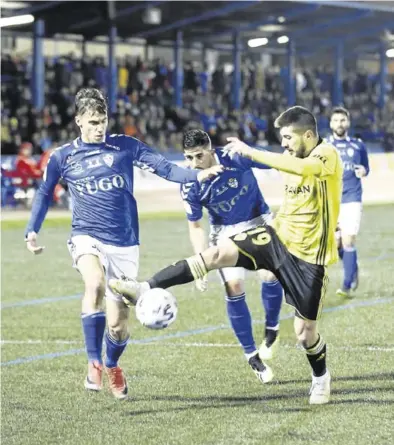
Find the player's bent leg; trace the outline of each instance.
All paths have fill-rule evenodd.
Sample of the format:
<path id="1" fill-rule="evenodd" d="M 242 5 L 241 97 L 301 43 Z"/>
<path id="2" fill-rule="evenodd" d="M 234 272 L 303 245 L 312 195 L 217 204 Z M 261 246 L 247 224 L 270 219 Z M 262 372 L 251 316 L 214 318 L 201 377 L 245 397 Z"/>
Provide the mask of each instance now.
<path id="1" fill-rule="evenodd" d="M 317 322 L 314 320 L 309 320 L 301 318 L 296 315 L 294 321 L 294 327 L 297 338 L 299 342 L 303 347 L 306 352 L 307 357 L 312 369 L 312 383 L 310 391 L 310 404 L 324 404 L 329 402 L 330 396 L 330 387 L 331 377 L 326 365 L 326 345 L 317 330 Z"/>
<path id="2" fill-rule="evenodd" d="M 126 304 L 135 305 L 137 300 L 141 294 L 152 288 L 161 288 L 165 289 L 177 285 L 185 284 L 204 277 L 211 270 L 227 267 L 234 267 L 238 259 L 238 250 L 235 244 L 229 239 L 219 240 L 218 245 L 210 247 L 200 254 L 179 261 L 163 269 L 157 273 L 146 282 L 139 283 L 133 280 L 124 281 L 126 280 L 113 279 L 109 280 L 109 287 L 115 292 L 123 296 Z"/>
<path id="3" fill-rule="evenodd" d="M 115 398 L 120 399 L 126 399 L 128 392 L 127 380 L 122 369 L 118 364 L 119 359 L 123 353 L 127 345 L 129 339 L 128 322 L 130 309 L 124 305 L 124 303 L 118 299 L 107 297 L 106 301 L 107 311 L 107 322 L 108 326 L 105 338 L 106 349 L 105 366 L 105 370 L 108 377 L 110 389 Z"/>
<path id="4" fill-rule="evenodd" d="M 221 276 L 226 290 L 226 305 L 228 317 L 234 333 L 242 347 L 246 358 L 249 364 L 261 383 L 267 383 L 271 381 L 273 377 L 272 370 L 262 362 L 257 350 L 253 335 L 252 321 L 250 312 L 246 300 L 243 279 L 235 279 L 238 273 L 244 276 L 245 272 L 243 268 L 226 268 L 218 270 Z"/>
<path id="5" fill-rule="evenodd" d="M 98 391 L 102 389 L 102 372 L 103 368 L 102 355 L 102 346 L 106 320 L 102 307 L 103 299 L 105 291 L 105 282 L 104 271 L 100 259 L 95 255 L 87 254 L 81 256 L 77 262 L 77 266 L 85 284 L 85 290 L 82 302 L 82 312 L 81 317 L 86 349 L 88 358 L 88 374 L 85 380 L 85 388 L 89 390 Z"/>
<path id="6" fill-rule="evenodd" d="M 283 289 L 276 277 L 272 272 L 265 270 L 258 270 L 259 277 L 262 279 L 261 294 L 262 301 L 265 311 L 266 320 L 265 327 L 265 337 L 259 349 L 259 355 L 264 360 L 271 360 L 275 355 L 279 342 L 279 317 L 283 296 Z"/>

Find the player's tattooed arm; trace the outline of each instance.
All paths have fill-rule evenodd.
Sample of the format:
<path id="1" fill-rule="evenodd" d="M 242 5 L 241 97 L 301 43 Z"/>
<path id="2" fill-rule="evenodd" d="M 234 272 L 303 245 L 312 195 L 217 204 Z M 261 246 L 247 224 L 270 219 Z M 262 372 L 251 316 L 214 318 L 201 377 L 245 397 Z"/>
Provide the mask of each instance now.
<path id="1" fill-rule="evenodd" d="M 301 176 L 309 176 L 311 175 L 320 176 L 324 173 L 326 160 L 323 156 L 314 156 L 302 159 L 291 156 L 284 156 L 280 154 L 262 151 L 252 148 L 238 139 L 239 138 L 228 138 L 229 143 L 224 148 L 231 153 L 237 153 L 240 155 L 250 159 L 255 162 L 263 164 L 284 172 Z"/>

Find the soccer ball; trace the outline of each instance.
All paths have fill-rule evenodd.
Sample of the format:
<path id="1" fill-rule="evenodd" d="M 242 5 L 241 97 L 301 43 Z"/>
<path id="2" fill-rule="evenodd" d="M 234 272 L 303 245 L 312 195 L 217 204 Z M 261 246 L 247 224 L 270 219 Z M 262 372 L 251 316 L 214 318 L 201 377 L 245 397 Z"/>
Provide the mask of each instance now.
<path id="1" fill-rule="evenodd" d="M 143 293 L 138 300 L 136 307 L 136 316 L 142 325 L 148 328 L 158 330 L 166 328 L 176 320 L 178 308 L 176 299 L 169 291 L 159 288 L 155 288 Z"/>

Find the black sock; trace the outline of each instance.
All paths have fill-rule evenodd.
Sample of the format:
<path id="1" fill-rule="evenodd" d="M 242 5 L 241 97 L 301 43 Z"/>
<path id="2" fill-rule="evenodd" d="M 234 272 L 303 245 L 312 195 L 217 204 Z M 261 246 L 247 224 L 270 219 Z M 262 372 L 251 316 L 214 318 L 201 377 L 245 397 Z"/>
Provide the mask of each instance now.
<path id="1" fill-rule="evenodd" d="M 270 347 L 275 341 L 278 335 L 279 330 L 269 329 L 266 328 L 265 331 L 265 343 L 267 347 Z"/>
<path id="2" fill-rule="evenodd" d="M 306 354 L 313 371 L 314 376 L 319 377 L 325 374 L 326 370 L 326 345 L 322 338 L 321 339 L 320 334 L 318 340 L 315 344 L 308 348 L 306 348 Z"/>
<path id="3" fill-rule="evenodd" d="M 179 261 L 163 269 L 157 273 L 151 278 L 148 281 L 150 288 L 161 288 L 166 289 L 166 288 L 191 282 L 206 275 L 207 271 L 206 267 L 201 255 L 196 255 L 185 260 Z"/>

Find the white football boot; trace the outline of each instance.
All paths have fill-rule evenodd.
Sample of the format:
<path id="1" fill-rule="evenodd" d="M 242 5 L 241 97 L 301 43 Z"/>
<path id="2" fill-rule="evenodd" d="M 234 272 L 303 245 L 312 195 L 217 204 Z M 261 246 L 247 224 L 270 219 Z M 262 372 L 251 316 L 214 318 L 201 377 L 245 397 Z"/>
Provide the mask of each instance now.
<path id="1" fill-rule="evenodd" d="M 330 396 L 330 388 L 331 376 L 327 368 L 325 375 L 318 377 L 312 375 L 312 383 L 310 391 L 310 395 L 309 404 L 325 404 L 329 402 Z"/>
<path id="2" fill-rule="evenodd" d="M 278 348 L 279 340 L 279 330 L 269 329 L 265 328 L 265 337 L 259 349 L 259 355 L 262 360 L 272 360 L 275 356 Z"/>
<path id="3" fill-rule="evenodd" d="M 263 363 L 258 353 L 256 353 L 256 354 L 249 358 L 248 362 L 250 366 L 254 372 L 261 383 L 268 383 L 272 381 L 273 377 L 273 373 L 271 368 L 267 365 Z"/>

